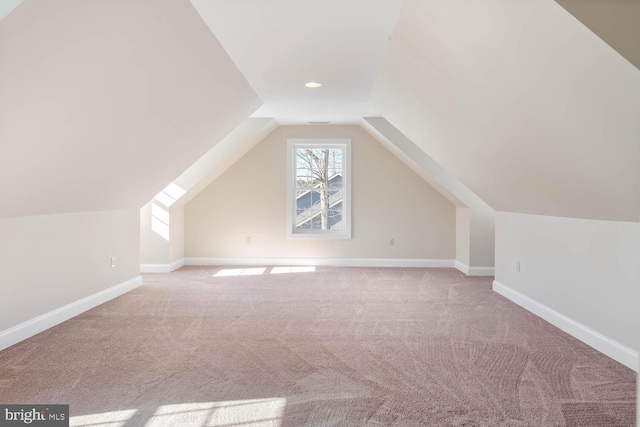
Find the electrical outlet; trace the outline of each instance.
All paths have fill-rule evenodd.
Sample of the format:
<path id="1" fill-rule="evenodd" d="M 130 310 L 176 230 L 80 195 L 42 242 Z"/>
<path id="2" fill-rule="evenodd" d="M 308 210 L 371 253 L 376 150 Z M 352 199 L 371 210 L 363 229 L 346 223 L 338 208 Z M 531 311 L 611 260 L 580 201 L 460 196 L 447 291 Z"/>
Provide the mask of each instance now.
<path id="1" fill-rule="evenodd" d="M 520 272 L 521 270 L 521 263 L 518 259 L 516 262 L 516 267 L 515 265 L 516 272 Z"/>
<path id="2" fill-rule="evenodd" d="M 246 244 L 250 244 L 251 242 L 251 237 L 249 236 L 247 236 L 245 242 L 246 240 Z"/>
<path id="3" fill-rule="evenodd" d="M 395 240 L 396 239 L 392 238 L 390 239 L 389 240 L 389 246 L 394 246 L 395 244 Z"/>
<path id="4" fill-rule="evenodd" d="M 111 268 L 115 268 L 116 266 L 116 259 L 115 257 L 111 257 L 110 260 L 110 264 Z"/>

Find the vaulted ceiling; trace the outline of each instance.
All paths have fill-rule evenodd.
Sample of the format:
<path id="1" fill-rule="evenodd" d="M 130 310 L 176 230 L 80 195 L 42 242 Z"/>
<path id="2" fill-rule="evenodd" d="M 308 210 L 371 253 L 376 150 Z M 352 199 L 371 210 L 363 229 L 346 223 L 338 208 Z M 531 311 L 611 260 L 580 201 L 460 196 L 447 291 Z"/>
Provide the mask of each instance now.
<path id="1" fill-rule="evenodd" d="M 637 221 L 640 210 L 640 71 L 553 1 L 404 0 L 402 12 L 388 45 L 371 99 L 372 107 L 496 210 L 559 216 L 627 221 Z"/>
<path id="2" fill-rule="evenodd" d="M 139 208 L 262 105 L 260 100 L 189 2 L 170 0 L 106 0 L 102 1 L 64 0 L 48 1 L 26 0 L 0 23 L 0 217 L 87 211 Z"/>
<path id="3" fill-rule="evenodd" d="M 382 116 L 496 210 L 637 222 L 640 208 L 640 72 L 637 67 L 637 6 L 621 6 L 624 0 L 410 0 L 271 0 L 191 0 L 57 0 L 53 2 L 27 0 L 9 14 L 20 0 L 2 2 L 0 29 L 0 216 L 12 216 L 139 207 L 249 117 L 275 117 L 281 124 L 317 121 L 352 124 L 364 116 Z M 311 79 L 324 84 L 316 90 L 303 87 Z"/>

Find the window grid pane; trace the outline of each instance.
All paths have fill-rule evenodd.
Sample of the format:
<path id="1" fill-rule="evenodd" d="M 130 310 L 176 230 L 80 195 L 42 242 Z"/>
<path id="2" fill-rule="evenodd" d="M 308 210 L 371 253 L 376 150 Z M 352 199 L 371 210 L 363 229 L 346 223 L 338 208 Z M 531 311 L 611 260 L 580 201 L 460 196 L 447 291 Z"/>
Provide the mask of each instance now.
<path id="1" fill-rule="evenodd" d="M 345 229 L 343 202 L 345 191 L 344 169 L 345 145 L 309 146 L 292 144 L 291 149 L 295 160 L 293 164 L 293 184 L 295 198 L 294 205 L 291 207 L 294 213 L 293 229 L 317 233 L 333 230 L 341 231 Z"/>

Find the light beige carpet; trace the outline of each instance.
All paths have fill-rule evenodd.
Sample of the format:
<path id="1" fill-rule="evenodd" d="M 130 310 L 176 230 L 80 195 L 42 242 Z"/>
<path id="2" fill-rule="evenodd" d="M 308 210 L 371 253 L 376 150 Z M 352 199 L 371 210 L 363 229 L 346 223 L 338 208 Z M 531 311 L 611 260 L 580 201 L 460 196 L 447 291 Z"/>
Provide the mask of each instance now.
<path id="1" fill-rule="evenodd" d="M 263 270 L 203 267 L 186 267 L 171 274 L 145 275 L 142 287 L 0 353 L 0 403 L 70 403 L 71 425 L 84 426 L 462 426 L 635 426 L 636 373 L 601 354 L 491 291 L 491 278 L 469 278 L 453 269 L 319 268 L 315 271 Z"/>

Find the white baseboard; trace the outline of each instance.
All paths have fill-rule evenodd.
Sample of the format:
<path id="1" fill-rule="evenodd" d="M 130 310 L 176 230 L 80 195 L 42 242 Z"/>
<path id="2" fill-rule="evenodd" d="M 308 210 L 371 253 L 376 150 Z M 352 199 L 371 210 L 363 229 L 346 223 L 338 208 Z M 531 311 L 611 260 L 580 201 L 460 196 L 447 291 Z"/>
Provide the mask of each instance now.
<path id="1" fill-rule="evenodd" d="M 170 269 L 169 264 L 141 264 L 140 267 L 140 273 L 169 273 Z"/>
<path id="2" fill-rule="evenodd" d="M 169 264 L 170 270 L 170 272 L 174 271 L 186 265 L 186 258 L 182 258 Z"/>
<path id="3" fill-rule="evenodd" d="M 471 276 L 479 276 L 488 277 L 486 276 L 493 277 L 494 275 L 494 267 L 480 267 L 470 266 L 468 275 Z"/>
<path id="4" fill-rule="evenodd" d="M 543 319 L 567 333 L 622 364 L 638 372 L 638 353 L 632 349 L 627 347 L 572 319 L 509 287 L 494 280 L 493 285 L 493 290 L 508 299 Z"/>
<path id="5" fill-rule="evenodd" d="M 182 258 L 178 260 L 168 264 L 140 264 L 140 273 L 169 273 L 174 271 L 181 267 L 186 265 L 186 258 Z"/>
<path id="6" fill-rule="evenodd" d="M 456 269 L 467 275 L 469 275 L 469 266 L 457 260 L 455 260 L 455 264 L 454 265 Z"/>
<path id="7" fill-rule="evenodd" d="M 455 268 L 469 276 L 487 276 L 491 277 L 494 276 L 494 267 L 479 267 L 469 266 L 455 259 Z"/>
<path id="8" fill-rule="evenodd" d="M 82 313 L 128 292 L 142 285 L 142 278 L 139 276 L 132 279 L 99 292 L 64 306 L 47 313 L 0 332 L 0 350 L 7 348 L 63 322 Z"/>
<path id="9" fill-rule="evenodd" d="M 382 259 L 378 258 L 186 258 L 186 265 L 215 266 L 254 266 L 258 265 L 275 266 L 326 266 L 349 267 L 412 267 L 441 268 L 450 268 L 454 267 L 454 260 L 444 259 L 396 259 L 386 258 Z"/>

